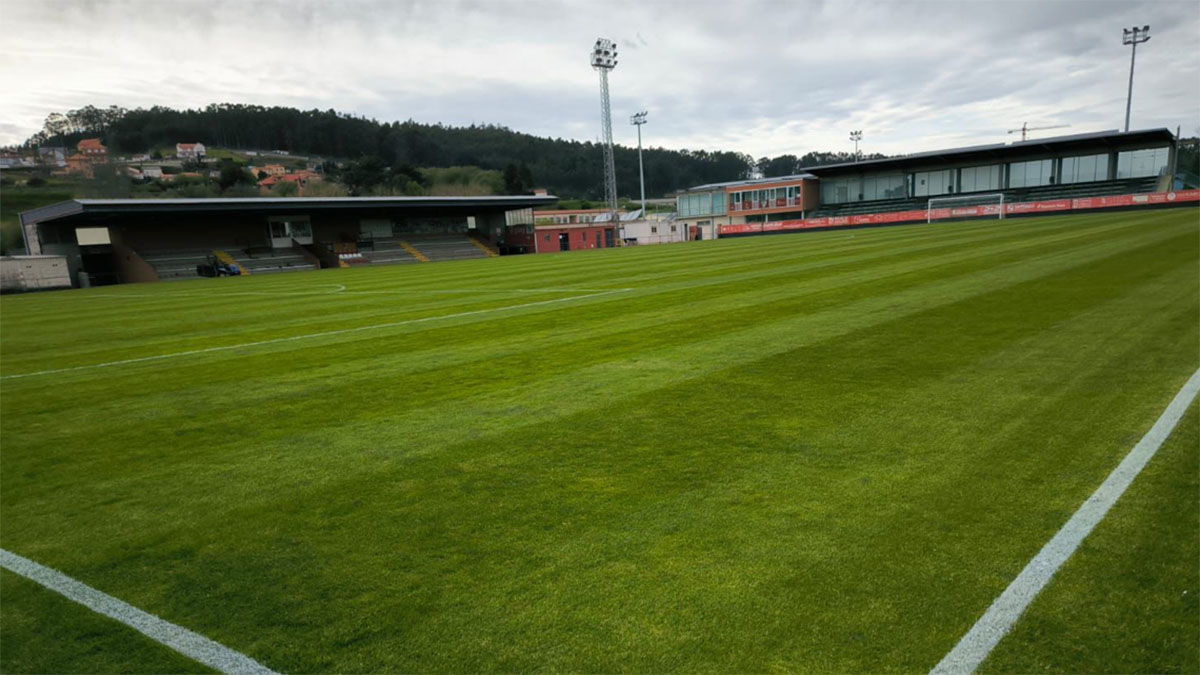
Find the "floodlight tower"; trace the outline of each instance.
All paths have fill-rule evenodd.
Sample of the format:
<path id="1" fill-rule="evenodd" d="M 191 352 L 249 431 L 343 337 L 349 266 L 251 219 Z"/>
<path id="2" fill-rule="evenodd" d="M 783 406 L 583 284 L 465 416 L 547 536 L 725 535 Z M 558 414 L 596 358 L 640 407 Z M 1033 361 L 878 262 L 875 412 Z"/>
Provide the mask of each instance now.
<path id="1" fill-rule="evenodd" d="M 862 140 L 863 136 L 862 130 L 855 130 L 850 133 L 850 140 L 854 141 L 855 145 L 854 157 L 854 161 L 859 162 L 858 142 Z"/>
<path id="2" fill-rule="evenodd" d="M 603 135 L 603 147 L 605 170 L 605 198 L 613 227 L 619 227 L 619 222 L 615 176 L 615 165 L 613 155 L 613 142 L 608 77 L 608 73 L 617 66 L 617 50 L 614 42 L 604 38 L 597 38 L 591 54 L 591 65 L 599 74 L 601 93 L 601 116 Z"/>
<path id="3" fill-rule="evenodd" d="M 631 124 L 637 126 L 638 136 L 639 178 L 640 182 L 642 219 L 647 220 L 646 203 L 644 181 L 644 172 L 642 154 L 641 126 L 647 122 L 648 111 L 642 111 L 631 116 Z"/>
<path id="4" fill-rule="evenodd" d="M 1136 26 L 1130 29 L 1124 29 L 1123 36 L 1123 45 L 1132 45 L 1131 56 L 1131 62 L 1125 123 L 1125 132 L 1129 131 L 1131 103 L 1134 71 L 1134 67 L 1136 56 L 1136 46 L 1140 43 L 1147 42 L 1150 38 L 1149 31 L 1150 27 L 1146 25 L 1140 28 Z"/>

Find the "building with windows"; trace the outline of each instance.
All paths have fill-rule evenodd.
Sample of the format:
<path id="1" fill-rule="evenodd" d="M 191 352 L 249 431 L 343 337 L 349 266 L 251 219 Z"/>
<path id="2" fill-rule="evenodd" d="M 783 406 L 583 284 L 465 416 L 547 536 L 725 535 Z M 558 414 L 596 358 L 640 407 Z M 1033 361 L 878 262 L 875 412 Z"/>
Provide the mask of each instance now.
<path id="1" fill-rule="evenodd" d="M 677 218 L 706 239 L 711 226 L 717 234 L 748 234 L 810 228 L 925 220 L 930 198 L 962 195 L 968 204 L 973 195 L 982 198 L 1003 194 L 1007 214 L 1093 207 L 1093 198 L 1105 198 L 1104 207 L 1118 205 L 1116 198 L 1167 192 L 1172 189 L 1177 139 L 1168 129 L 1163 128 L 1125 132 L 1109 131 L 919 153 L 897 157 L 810 167 L 799 176 L 696 186 L 677 195 Z M 1155 198 L 1130 203 L 1159 203 Z M 1174 203 L 1174 194 L 1162 201 Z"/>
<path id="2" fill-rule="evenodd" d="M 814 208 L 818 205 L 817 181 L 813 175 L 805 173 L 793 176 L 737 181 L 697 186 L 680 192 L 676 198 L 677 221 L 686 228 L 687 239 L 691 240 L 715 238 L 718 226 L 756 222 L 763 222 L 802 218 L 807 210 Z"/>
<path id="3" fill-rule="evenodd" d="M 176 154 L 179 159 L 198 159 L 203 158 L 206 154 L 205 146 L 201 143 L 176 143 Z"/>
<path id="4" fill-rule="evenodd" d="M 1170 184 L 1175 151 L 1175 137 L 1166 128 L 1126 132 L 1110 131 L 920 153 L 898 157 L 807 168 L 820 182 L 820 207 L 814 215 L 840 215 L 844 213 L 865 213 L 864 209 L 900 210 L 923 207 L 933 197 L 1004 192 L 1008 201 L 1166 190 Z"/>
<path id="5" fill-rule="evenodd" d="M 108 155 L 108 151 L 99 138 L 93 138 L 80 140 L 77 145 L 77 149 L 78 153 L 86 157 L 88 161 L 95 163 L 102 163 L 107 161 Z"/>

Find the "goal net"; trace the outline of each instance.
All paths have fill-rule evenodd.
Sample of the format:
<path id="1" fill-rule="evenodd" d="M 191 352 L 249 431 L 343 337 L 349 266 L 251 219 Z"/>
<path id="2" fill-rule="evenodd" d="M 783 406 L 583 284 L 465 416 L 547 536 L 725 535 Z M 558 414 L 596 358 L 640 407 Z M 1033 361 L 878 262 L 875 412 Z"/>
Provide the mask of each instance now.
<path id="1" fill-rule="evenodd" d="M 927 206 L 927 223 L 939 219 L 993 217 L 1004 218 L 1004 195 L 1000 193 L 980 194 L 929 198 Z"/>

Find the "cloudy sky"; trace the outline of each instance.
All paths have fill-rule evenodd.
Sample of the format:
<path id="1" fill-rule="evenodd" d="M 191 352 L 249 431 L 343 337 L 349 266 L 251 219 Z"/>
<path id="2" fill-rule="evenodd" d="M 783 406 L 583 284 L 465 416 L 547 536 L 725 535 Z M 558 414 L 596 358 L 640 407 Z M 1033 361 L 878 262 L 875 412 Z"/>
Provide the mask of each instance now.
<path id="1" fill-rule="evenodd" d="M 47 113 L 92 105 L 197 107 L 216 101 L 331 109 L 382 119 L 452 124 L 491 123 L 538 135 L 593 140 L 600 134 L 598 81 L 587 61 L 596 36 L 612 37 L 621 44 L 620 63 L 611 78 L 615 139 L 620 143 L 637 143 L 628 115 L 648 109 L 645 143 L 670 148 L 738 150 L 758 156 L 849 149 L 848 131 L 864 130 L 863 152 L 901 153 L 1013 139 L 1004 132 L 1018 126 L 1071 125 L 1042 135 L 1115 129 L 1123 124 L 1130 49 L 1121 45 L 1122 27 L 1150 24 L 1152 40 L 1138 49 L 1132 128 L 1182 126 L 1185 135 L 1200 134 L 1200 1 L 1138 2 L 890 2 L 740 1 L 540 2 L 520 0 L 404 2 L 129 0 L 0 0 L 0 90 L 0 144 L 19 143 L 40 128 Z"/>

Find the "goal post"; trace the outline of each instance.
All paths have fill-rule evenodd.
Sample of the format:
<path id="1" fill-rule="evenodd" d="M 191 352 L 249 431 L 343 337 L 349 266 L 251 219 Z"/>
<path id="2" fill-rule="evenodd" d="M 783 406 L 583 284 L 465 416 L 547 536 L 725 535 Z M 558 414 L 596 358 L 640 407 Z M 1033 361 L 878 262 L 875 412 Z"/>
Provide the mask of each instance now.
<path id="1" fill-rule="evenodd" d="M 997 217 L 1002 220 L 1005 216 L 1004 197 L 1003 193 L 987 193 L 983 194 L 962 195 L 930 198 L 927 204 L 927 223 L 937 219 L 941 219 L 965 217 Z"/>

